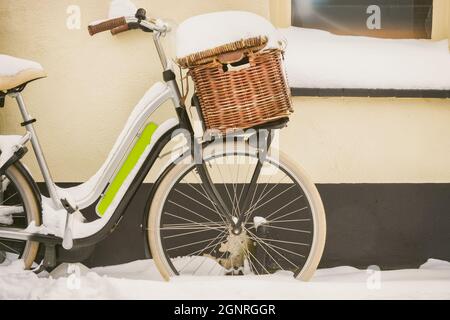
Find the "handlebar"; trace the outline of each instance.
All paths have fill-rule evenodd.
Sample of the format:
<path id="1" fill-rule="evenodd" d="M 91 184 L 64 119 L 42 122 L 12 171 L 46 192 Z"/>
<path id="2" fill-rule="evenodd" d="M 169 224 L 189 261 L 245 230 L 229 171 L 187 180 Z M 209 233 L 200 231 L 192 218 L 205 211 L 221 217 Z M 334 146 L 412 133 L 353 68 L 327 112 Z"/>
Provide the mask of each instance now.
<path id="1" fill-rule="evenodd" d="M 116 35 L 123 32 L 134 29 L 140 29 L 145 32 L 149 32 L 153 33 L 153 39 L 164 70 L 170 69 L 169 63 L 162 46 L 160 42 L 160 37 L 163 36 L 170 31 L 170 26 L 161 20 L 147 19 L 145 10 L 141 8 L 142 9 L 137 10 L 136 15 L 131 17 L 121 17 L 107 20 L 90 24 L 88 27 L 89 34 L 92 36 L 98 33 L 110 30 L 112 35 Z"/>
<path id="2" fill-rule="evenodd" d="M 88 28 L 89 34 L 92 36 L 98 33 L 110 30 L 113 30 L 117 28 L 121 28 L 124 26 L 128 26 L 127 22 L 125 17 L 119 17 L 121 18 L 116 18 L 100 22 L 100 23 L 89 25 Z"/>
<path id="3" fill-rule="evenodd" d="M 111 29 L 111 33 L 113 36 L 123 32 L 125 32 L 129 30 L 130 30 L 130 28 L 128 24 L 124 24 L 124 25 L 119 26 L 113 29 Z"/>
<path id="4" fill-rule="evenodd" d="M 135 29 L 140 29 L 146 32 L 153 32 L 164 33 L 170 31 L 169 25 L 159 20 L 147 20 L 145 10 L 141 8 L 137 12 L 135 16 L 127 17 L 123 17 L 115 18 L 91 24 L 88 27 L 89 34 L 92 36 L 98 33 L 110 30 L 113 36 L 114 35 L 130 30 Z"/>

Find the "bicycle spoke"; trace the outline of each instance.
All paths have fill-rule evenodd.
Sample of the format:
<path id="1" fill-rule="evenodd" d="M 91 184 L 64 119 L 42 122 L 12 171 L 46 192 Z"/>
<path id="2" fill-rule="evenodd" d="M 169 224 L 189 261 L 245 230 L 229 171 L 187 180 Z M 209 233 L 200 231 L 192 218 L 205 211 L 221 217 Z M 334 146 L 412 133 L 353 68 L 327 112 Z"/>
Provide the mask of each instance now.
<path id="1" fill-rule="evenodd" d="M 259 275 L 260 275 L 257 269 L 250 258 L 250 250 L 249 252 L 248 248 L 244 248 L 244 252 L 249 265 L 250 271 L 254 270 L 258 276 Z"/>
<path id="2" fill-rule="evenodd" d="M 203 256 L 204 259 L 203 260 L 199 265 L 194 271 L 193 273 L 195 274 L 201 267 L 205 262 L 206 261 L 212 259 L 212 258 L 205 256 Z M 207 254 L 212 255 L 213 252 L 216 246 L 213 246 L 211 250 L 211 251 Z M 220 240 L 219 242 L 215 245 L 220 244 Z"/>
<path id="3" fill-rule="evenodd" d="M 173 204 L 183 209 L 192 213 L 197 216 L 206 220 L 212 222 L 212 220 L 203 216 L 204 215 L 199 214 L 192 210 L 171 200 L 168 201 L 168 202 Z"/>
<path id="4" fill-rule="evenodd" d="M 278 223 L 284 223 L 301 222 L 309 222 L 313 220 L 310 219 L 294 219 L 290 220 L 283 220 L 269 221 L 269 224 Z"/>
<path id="5" fill-rule="evenodd" d="M 192 184 L 188 182 L 183 182 L 189 186 L 199 194 L 209 201 L 214 205 L 213 201 L 212 201 L 206 193 L 205 194 L 201 193 L 198 189 L 193 186 L 192 185 Z"/>
<path id="6" fill-rule="evenodd" d="M 186 223 L 184 224 L 163 224 L 165 225 L 159 229 L 162 230 L 191 230 L 202 229 L 207 228 L 212 230 L 217 229 L 222 229 L 227 228 L 227 226 L 223 226 L 219 224 L 215 224 L 209 223 L 211 224 L 205 223 Z"/>
<path id="7" fill-rule="evenodd" d="M 199 224 L 207 226 L 223 226 L 223 225 L 220 221 L 214 222 L 216 221 L 210 222 L 204 222 L 202 221 L 201 223 L 199 222 L 177 223 L 166 223 L 162 226 L 167 227 L 186 227 Z"/>
<path id="8" fill-rule="evenodd" d="M 2 205 L 12 198 L 18 194 L 17 192 L 15 193 L 7 198 L 7 199 L 2 201 L 2 203 L 0 203 L 0 205 Z"/>
<path id="9" fill-rule="evenodd" d="M 264 270 L 267 274 L 271 274 L 270 273 L 260 261 L 248 250 L 248 252 L 250 255 L 250 256 L 254 258 L 257 263 L 258 261 L 258 263 Z"/>
<path id="10" fill-rule="evenodd" d="M 297 245 L 306 246 L 310 246 L 310 244 L 303 243 L 290 241 L 284 240 L 274 239 L 260 238 L 262 237 L 258 238 L 264 241 L 269 241 L 283 243 Z"/>
<path id="11" fill-rule="evenodd" d="M 222 267 L 223 269 L 223 266 L 219 264 L 221 263 L 217 263 L 213 265 L 208 272 L 208 275 L 210 275 L 214 269 L 218 266 Z M 224 258 L 224 257 L 226 253 L 226 251 L 224 252 L 220 255 L 218 259 L 219 261 Z M 222 271 L 219 267 L 219 275 L 221 271 Z"/>
<path id="12" fill-rule="evenodd" d="M 205 248 L 195 251 L 187 256 L 189 257 L 190 255 L 191 259 L 180 269 L 180 273 L 183 270 L 193 261 L 192 256 L 194 256 L 198 254 L 203 254 L 203 252 L 211 247 L 212 247 L 212 251 L 213 251 L 215 247 L 219 244 L 226 235 L 226 233 L 222 234 L 223 233 L 218 233 L 220 234 L 213 238 Z M 214 242 L 218 239 L 219 239 L 218 242 Z"/>
<path id="13" fill-rule="evenodd" d="M 221 264 L 216 261 L 215 260 L 216 264 L 213 265 L 213 267 L 208 273 L 208 275 L 211 274 L 212 270 L 214 270 L 214 269 L 216 265 L 220 265 Z M 200 268 L 204 263 L 205 263 L 206 259 L 197 267 L 198 268 L 194 271 L 197 272 Z M 227 234 L 224 234 L 220 239 L 218 243 L 215 245 L 220 244 L 220 243 L 223 239 L 223 238 L 227 236 Z M 220 256 L 218 260 L 222 259 L 224 257 L 225 253 L 224 251 Z M 215 246 L 214 246 L 209 253 L 210 256 L 214 250 Z"/>
<path id="14" fill-rule="evenodd" d="M 202 232 L 209 231 L 213 231 L 209 228 L 205 228 L 201 230 L 192 231 L 179 234 L 168 236 L 163 237 L 166 239 L 174 238 L 182 236 L 190 235 L 195 234 Z M 215 230 L 217 231 L 217 229 L 212 229 Z"/>
<path id="15" fill-rule="evenodd" d="M 281 270 L 284 270 L 278 262 L 264 247 L 263 245 L 262 247 L 262 242 L 261 238 L 257 239 L 254 239 L 259 243 L 260 243 L 261 248 L 266 252 L 269 256 L 277 265 Z"/>
<path id="16" fill-rule="evenodd" d="M 203 186 L 200 178 L 195 174 L 194 175 L 194 176 L 197 180 L 198 181 L 200 186 L 205 194 L 207 198 L 211 203 L 216 210 L 219 216 L 223 222 L 224 223 L 226 223 L 227 218 L 222 215 L 219 211 L 216 204 L 214 202 L 209 196 L 207 192 Z"/>
<path id="17" fill-rule="evenodd" d="M 292 254 L 300 257 L 305 258 L 305 256 L 303 255 L 292 251 L 278 246 L 273 244 L 268 244 L 264 242 L 263 243 L 267 245 L 265 246 L 271 247 L 273 251 L 277 251 L 272 248 L 275 248 L 276 248 Z M 261 239 L 257 235 L 247 230 L 249 232 L 257 239 Z"/>
<path id="18" fill-rule="evenodd" d="M 265 225 L 265 227 L 279 229 L 289 231 L 295 232 L 304 233 L 310 234 L 312 232 L 307 230 L 295 229 L 289 228 L 276 226 L 270 225 L 266 224 L 268 225 Z"/>
<path id="19" fill-rule="evenodd" d="M 285 257 L 286 256 L 282 254 L 278 251 L 273 248 L 276 248 L 282 250 L 289 253 L 300 257 L 305 258 L 305 256 L 287 249 L 271 244 L 269 244 L 261 240 L 260 239 L 258 236 L 253 233 L 249 231 L 248 231 L 254 238 L 258 243 L 266 245 L 266 246 L 272 250 L 289 263 L 296 268 L 298 268 L 298 265 L 294 263 L 290 260 Z"/>
<path id="20" fill-rule="evenodd" d="M 290 187 L 279 193 L 274 197 L 268 200 L 262 204 L 253 209 L 252 212 L 250 212 L 250 214 L 260 208 L 264 206 L 268 203 L 276 199 L 283 194 L 295 186 L 293 183 Z M 247 215 L 249 215 L 248 212 Z"/>
<path id="21" fill-rule="evenodd" d="M 19 255 L 20 255 L 20 252 L 9 246 L 2 242 L 0 242 L 0 246 L 1 245 L 6 248 L 13 251 L 15 253 Z"/>
<path id="22" fill-rule="evenodd" d="M 199 226 L 210 227 L 207 225 L 202 223 L 196 222 L 192 220 L 182 217 L 179 216 L 168 212 L 164 212 L 164 214 L 177 218 L 181 220 L 187 221 L 197 225 Z"/>
<path id="23" fill-rule="evenodd" d="M 265 197 L 265 193 L 264 193 L 267 187 L 271 181 L 272 177 L 271 175 L 269 178 L 269 179 L 265 185 L 262 191 L 255 204 L 256 206 L 261 200 L 261 199 Z M 253 203 L 255 194 L 258 188 L 258 184 L 256 187 L 250 203 L 250 207 L 249 210 L 250 210 L 254 207 Z M 259 177 L 258 178 L 259 180 Z M 284 180 L 284 177 L 283 178 Z M 270 194 L 270 191 L 269 192 Z"/>
<path id="24" fill-rule="evenodd" d="M 246 245 L 245 247 L 242 243 L 240 244 L 242 251 L 243 249 L 244 257 L 244 272 L 245 270 L 245 261 L 247 261 L 249 265 L 250 270 L 254 269 L 252 268 L 252 264 L 250 258 L 249 260 L 248 249 Z M 256 268 L 255 271 L 257 271 Z"/>
<path id="25" fill-rule="evenodd" d="M 275 189 L 287 176 L 286 174 L 278 183 L 271 187 L 269 191 L 262 197 L 260 197 L 258 201 L 249 209 L 244 214 L 245 217 L 246 215 L 246 220 L 244 221 L 248 221 L 248 219 L 253 213 L 255 211 L 261 207 L 277 198 L 287 190 L 284 191 L 273 198 L 265 202 L 261 205 L 257 206 L 260 201 L 261 201 Z"/>
<path id="26" fill-rule="evenodd" d="M 221 232 L 213 241 L 210 242 L 214 244 L 208 244 L 205 248 L 199 249 L 196 250 L 186 255 L 187 256 L 192 256 L 196 255 L 200 253 L 204 250 L 206 250 L 210 248 L 211 246 L 215 246 L 221 242 L 219 241 L 222 241 L 225 236 L 226 238 L 227 234 L 225 232 Z M 217 243 L 213 243 L 214 241 L 215 240 L 219 238 L 220 236 L 220 238 Z"/>
<path id="27" fill-rule="evenodd" d="M 284 176 L 274 185 L 265 193 L 264 192 L 269 184 L 272 178 L 271 176 L 266 184 L 263 190 L 258 198 L 258 199 L 253 206 L 253 208 L 268 195 L 288 176 L 285 173 Z"/>
<path id="28" fill-rule="evenodd" d="M 190 243 L 182 245 L 181 245 L 167 249 L 167 251 L 170 251 L 186 247 L 194 245 L 205 242 L 209 241 L 216 238 L 213 237 L 213 238 L 206 239 L 197 241 Z M 163 239 L 166 239 L 164 236 Z"/>
<path id="29" fill-rule="evenodd" d="M 219 213 L 217 211 L 213 209 L 201 202 L 186 194 L 176 189 L 173 190 L 175 191 L 189 199 L 196 203 L 197 203 L 206 208 L 215 213 Z"/>
<path id="30" fill-rule="evenodd" d="M 246 183 L 248 179 L 249 171 L 250 173 L 249 166 L 247 166 L 247 169 L 245 179 L 242 187 L 241 190 L 238 200 L 239 207 L 241 202 L 241 201 L 243 193 L 246 188 Z M 239 208 L 239 216 L 241 213 Z M 251 203 L 250 206 L 252 203 L 251 201 Z"/>
<path id="31" fill-rule="evenodd" d="M 303 207 L 303 208 L 292 211 L 281 216 L 271 220 L 271 222 L 275 222 L 279 220 L 280 219 L 284 218 L 295 213 L 305 210 L 309 207 L 307 206 Z"/>
<path id="32" fill-rule="evenodd" d="M 234 179 L 232 178 L 233 199 L 233 208 L 235 205 L 236 211 L 235 209 L 236 216 L 238 216 L 240 215 L 240 211 L 239 202 L 237 202 L 238 197 L 237 196 L 237 182 L 239 178 L 239 169 L 240 167 L 238 163 L 237 168 L 237 173 Z M 232 176 L 231 170 L 230 169 L 228 165 L 228 170 L 227 170 L 230 176 Z M 235 162 L 239 162 L 237 158 Z"/>
<path id="33" fill-rule="evenodd" d="M 287 203 L 278 209 L 267 216 L 266 219 L 270 219 L 271 217 L 277 213 L 290 205 L 296 201 L 302 198 L 304 196 L 302 195 L 301 195 L 297 197 Z"/>
<path id="34" fill-rule="evenodd" d="M 229 192 L 226 181 L 224 179 L 221 171 L 219 166 L 217 166 L 217 171 L 218 169 L 219 174 L 221 177 L 223 184 L 225 188 L 225 190 L 229 198 L 231 203 L 232 203 L 232 216 L 234 216 L 235 210 L 234 202 L 233 201 Z"/>

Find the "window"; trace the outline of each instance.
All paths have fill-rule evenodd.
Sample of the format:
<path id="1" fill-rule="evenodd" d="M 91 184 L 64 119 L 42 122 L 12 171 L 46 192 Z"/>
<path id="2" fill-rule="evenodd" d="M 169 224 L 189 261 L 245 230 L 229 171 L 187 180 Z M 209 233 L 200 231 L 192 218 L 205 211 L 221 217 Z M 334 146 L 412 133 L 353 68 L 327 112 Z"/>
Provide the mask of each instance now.
<path id="1" fill-rule="evenodd" d="M 292 0 L 292 25 L 300 27 L 326 30 L 337 34 L 348 35 L 358 35 L 387 38 L 431 38 L 433 0 Z"/>

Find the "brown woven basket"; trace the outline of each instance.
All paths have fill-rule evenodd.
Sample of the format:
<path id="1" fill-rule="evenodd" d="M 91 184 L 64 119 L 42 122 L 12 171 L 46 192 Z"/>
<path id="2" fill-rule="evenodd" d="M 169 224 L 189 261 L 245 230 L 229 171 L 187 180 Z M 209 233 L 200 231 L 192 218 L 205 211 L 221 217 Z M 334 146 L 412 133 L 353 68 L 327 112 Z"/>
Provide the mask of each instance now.
<path id="1" fill-rule="evenodd" d="M 193 79 L 200 102 L 201 110 L 206 129 L 215 129 L 224 133 L 230 130 L 245 129 L 283 118 L 288 117 L 292 111 L 289 87 L 283 70 L 282 59 L 282 51 L 277 49 L 261 50 L 267 43 L 267 38 L 261 37 L 245 40 L 187 57 L 178 61 L 180 65 L 189 67 L 189 73 Z"/>

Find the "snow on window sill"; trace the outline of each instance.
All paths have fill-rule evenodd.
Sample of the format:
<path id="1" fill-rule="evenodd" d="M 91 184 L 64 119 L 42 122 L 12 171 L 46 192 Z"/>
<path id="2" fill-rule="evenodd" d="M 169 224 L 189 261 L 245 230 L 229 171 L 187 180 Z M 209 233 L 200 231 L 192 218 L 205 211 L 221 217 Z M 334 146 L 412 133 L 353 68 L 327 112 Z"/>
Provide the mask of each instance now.
<path id="1" fill-rule="evenodd" d="M 287 43 L 285 58 L 285 64 L 293 95 L 316 96 L 394 97 L 437 98 L 450 98 L 450 57 L 447 40 L 438 41 L 411 39 L 387 39 L 353 36 L 339 36 L 320 30 L 292 27 L 280 30 Z"/>

